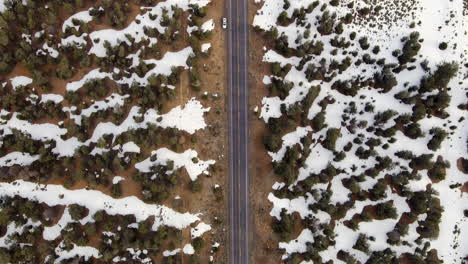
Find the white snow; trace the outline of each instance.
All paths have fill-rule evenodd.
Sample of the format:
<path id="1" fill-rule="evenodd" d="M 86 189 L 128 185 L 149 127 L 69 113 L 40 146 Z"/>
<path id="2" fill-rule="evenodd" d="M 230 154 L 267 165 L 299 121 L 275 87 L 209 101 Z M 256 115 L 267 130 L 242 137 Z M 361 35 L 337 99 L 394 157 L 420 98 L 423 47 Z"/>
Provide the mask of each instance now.
<path id="1" fill-rule="evenodd" d="M 76 91 L 82 87 L 85 83 L 91 80 L 96 79 L 112 78 L 112 74 L 105 72 L 101 72 L 100 69 L 94 69 L 86 74 L 81 80 L 73 82 L 67 83 L 66 88 L 67 91 Z"/>
<path id="2" fill-rule="evenodd" d="M 308 127 L 297 127 L 296 130 L 285 135 L 282 138 L 283 143 L 281 148 L 278 152 L 274 153 L 272 152 L 268 152 L 272 159 L 272 161 L 281 161 L 286 153 L 286 149 L 293 146 L 297 144 L 299 144 L 302 148 L 303 146 L 300 140 L 308 134 L 312 130 L 310 126 L 306 126 Z"/>
<path id="3" fill-rule="evenodd" d="M 39 159 L 39 155 L 32 155 L 28 153 L 20 152 L 11 152 L 6 155 L 0 158 L 0 167 L 8 167 L 14 165 L 26 166 L 31 164 L 35 161 Z"/>
<path id="4" fill-rule="evenodd" d="M 189 69 L 186 63 L 188 58 L 193 55 L 193 51 L 191 47 L 187 47 L 177 52 L 166 52 L 161 60 L 153 59 L 143 60 L 144 63 L 149 64 L 155 64 L 154 68 L 147 72 L 144 77 L 140 77 L 135 73 L 129 78 L 125 78 L 121 81 L 116 82 L 131 84 L 136 82 L 144 86 L 149 84 L 148 79 L 151 76 L 163 75 L 168 76 L 172 73 L 172 67 L 182 67 L 185 69 Z"/>
<path id="5" fill-rule="evenodd" d="M 153 44 L 157 42 L 157 38 L 148 37 L 144 32 L 144 27 L 155 28 L 162 34 L 164 35 L 165 27 L 161 25 L 162 15 L 163 9 L 167 10 L 167 14 L 170 18 L 173 14 L 172 5 L 180 8 L 185 11 L 189 9 L 189 4 L 196 4 L 200 7 L 206 6 L 211 0 L 168 0 L 166 1 L 159 2 L 153 7 L 148 7 L 145 13 L 136 16 L 135 20 L 130 23 L 127 27 L 121 30 L 108 29 L 95 31 L 90 34 L 90 37 L 93 41 L 93 45 L 90 51 L 90 53 L 100 57 L 106 56 L 106 51 L 104 47 L 104 42 L 107 41 L 114 47 L 122 42 L 125 42 L 130 45 L 132 44 L 125 35 L 129 35 L 135 39 L 135 43 L 138 43 L 144 40 L 148 40 Z M 152 20 L 150 16 L 156 16 L 156 20 Z M 97 39 L 101 40 L 97 43 L 94 43 Z"/>
<path id="6" fill-rule="evenodd" d="M 50 101 L 56 104 L 58 104 L 62 102 L 64 98 L 63 97 L 62 95 L 56 94 L 42 94 L 41 97 L 40 103 L 46 103 Z"/>
<path id="7" fill-rule="evenodd" d="M 62 229 L 63 229 L 70 223 L 75 222 L 71 217 L 68 206 L 66 207 L 61 217 L 57 223 L 55 225 L 51 226 L 45 226 L 43 232 L 43 236 L 44 240 L 51 241 L 56 239 L 60 236 Z"/>
<path id="8" fill-rule="evenodd" d="M 112 184 L 116 184 L 126 179 L 120 176 L 114 176 L 112 180 Z"/>
<path id="9" fill-rule="evenodd" d="M 177 254 L 182 251 L 181 250 L 180 248 L 172 250 L 167 250 L 163 251 L 163 256 L 166 257 L 172 256 Z"/>
<path id="10" fill-rule="evenodd" d="M 190 244 L 186 244 L 183 248 L 182 250 L 184 254 L 191 255 L 192 255 L 196 252 L 195 251 L 192 245 Z"/>
<path id="11" fill-rule="evenodd" d="M 304 229 L 299 236 L 295 239 L 287 243 L 281 242 L 279 244 L 279 248 L 285 250 L 287 254 L 285 254 L 281 257 L 284 259 L 288 257 L 287 256 L 293 253 L 303 253 L 307 251 L 306 243 L 308 242 L 313 243 L 314 241 L 313 235 L 311 231 L 308 229 Z"/>
<path id="12" fill-rule="evenodd" d="M 210 231 L 211 230 L 211 226 L 205 223 L 201 222 L 196 226 L 197 227 L 191 228 L 191 238 L 193 239 L 201 236 L 206 232 Z"/>
<path id="13" fill-rule="evenodd" d="M 83 34 L 79 36 L 71 35 L 61 40 L 61 46 L 67 47 L 68 46 L 75 46 L 82 47 L 86 46 L 88 34 L 87 33 L 83 33 Z"/>
<path id="14" fill-rule="evenodd" d="M 397 58 L 391 55 L 393 50 L 402 48 L 401 38 L 407 36 L 414 31 L 418 31 L 424 41 L 418 55 L 414 71 L 405 70 L 395 74 L 398 81 L 397 86 L 387 93 L 365 87 L 354 97 L 346 96 L 331 88 L 331 83 L 324 81 L 307 81 L 304 71 L 309 64 L 317 64 L 322 58 L 327 66 L 334 60 L 341 61 L 345 56 L 340 52 L 336 55 L 331 56 L 332 47 L 329 41 L 336 35 L 326 36 L 314 36 L 321 12 L 320 5 L 310 14 L 306 14 L 304 27 L 295 22 L 285 27 L 277 25 L 277 17 L 283 10 L 284 0 L 266 0 L 254 16 L 253 25 L 265 30 L 276 27 L 279 35 L 287 35 L 289 47 L 295 48 L 309 40 L 321 40 L 324 44 L 324 50 L 320 56 L 315 56 L 299 71 L 294 66 L 298 65 L 300 58 L 294 57 L 284 57 L 276 52 L 265 48 L 264 62 L 278 62 L 282 67 L 289 63 L 294 67 L 285 75 L 284 80 L 294 85 L 284 100 L 276 96 L 263 97 L 260 116 L 266 123 L 271 118 L 281 117 L 281 103 L 290 106 L 302 100 L 312 86 L 321 85 L 321 90 L 310 109 L 306 109 L 309 120 L 324 109 L 317 103 L 328 97 L 333 98 L 336 102 L 327 106 L 325 116 L 328 127 L 341 128 L 342 137 L 337 140 L 337 150 L 342 150 L 345 144 L 353 140 L 356 135 L 349 132 L 342 124 L 342 116 L 346 107 L 353 101 L 357 103 L 358 113 L 363 107 L 358 103 L 373 102 L 376 113 L 390 109 L 402 114 L 412 112 L 411 105 L 405 104 L 394 98 L 394 94 L 408 89 L 403 84 L 418 86 L 422 76 L 427 75 L 419 66 L 420 61 L 427 59 L 432 70 L 442 61 L 457 61 L 462 69 L 466 62 L 468 37 L 465 31 L 467 21 L 462 0 L 456 0 L 449 2 L 415 1 L 410 14 L 402 16 L 399 9 L 395 8 L 398 1 L 382 0 L 380 4 L 391 9 L 395 18 L 392 23 L 382 23 L 346 24 L 342 35 L 347 37 L 352 30 L 358 33 L 356 40 L 363 36 L 368 37 L 370 45 L 379 45 L 381 50 L 377 58 L 385 58 L 387 63 L 397 62 Z M 383 157 L 387 156 L 399 162 L 399 166 L 393 165 L 375 178 L 365 177 L 365 181 L 358 183 L 362 190 L 368 190 L 387 173 L 397 173 L 401 171 L 400 166 L 408 166 L 408 162 L 395 157 L 395 151 L 409 149 L 417 155 L 430 152 L 426 145 L 430 137 L 427 133 L 432 127 L 453 124 L 458 126 L 450 137 L 444 141 L 440 150 L 434 152 L 435 158 L 439 155 L 450 162 L 451 167 L 447 169 L 447 180 L 433 184 L 427 175 L 427 171 L 420 171 L 422 179 L 410 181 L 406 188 L 412 191 L 425 190 L 427 185 L 431 183 L 445 211 L 442 215 L 439 238 L 432 240 L 423 239 L 421 245 L 430 241 L 431 247 L 437 249 L 440 258 L 445 262 L 455 262 L 468 254 L 467 248 L 453 248 L 454 244 L 464 245 L 468 241 L 464 236 L 457 237 L 453 232 L 456 224 L 460 229 L 462 234 L 467 232 L 468 224 L 463 214 L 468 196 L 457 188 L 450 188 L 451 184 L 464 183 L 463 175 L 456 167 L 457 158 L 466 156 L 467 151 L 465 121 L 459 123 L 458 119 L 467 115 L 456 106 L 466 102 L 466 72 L 464 68 L 450 84 L 451 105 L 445 109 L 451 116 L 444 120 L 434 117 L 426 117 L 418 122 L 426 135 L 418 139 L 410 139 L 398 130 L 395 136 L 397 142 L 384 149 L 380 146 L 375 148 L 377 155 Z M 374 157 L 364 160 L 354 155 L 358 146 L 354 145 L 343 160 L 338 162 L 332 161 L 335 155 L 320 144 L 313 145 L 303 168 L 299 169 L 298 181 L 288 186 L 291 190 L 298 182 L 307 178 L 312 173 L 318 173 L 330 163 L 346 172 L 335 176 L 329 184 L 315 184 L 310 191 L 325 192 L 329 187 L 332 192 L 330 199 L 332 204 L 342 203 L 349 200 L 350 191 L 343 186 L 342 180 L 352 175 L 358 175 L 378 164 Z M 412 242 L 419 236 L 415 230 L 417 223 L 410 225 L 409 233 L 405 238 L 412 246 L 397 245 L 392 247 L 386 243 L 386 232 L 392 230 L 397 220 L 388 219 L 361 223 L 358 230 L 354 231 L 344 226 L 341 220 L 335 222 L 336 245 L 318 253 L 324 262 L 331 261 L 340 263 L 335 256 L 340 249 L 345 249 L 364 264 L 369 256 L 352 248 L 360 231 L 376 237 L 375 242 L 370 242 L 371 250 L 380 250 L 389 247 L 398 254 L 408 252 L 413 253 L 416 247 L 421 247 Z M 288 214 L 297 212 L 303 218 L 311 214 L 318 217 L 308 209 L 308 205 L 316 202 L 310 193 L 291 199 L 279 199 L 271 192 L 268 197 L 273 207 L 270 213 L 273 217 L 279 218 L 281 210 L 285 209 Z M 364 63 L 359 66 L 352 64 L 348 69 L 339 73 L 334 79 L 348 82 L 360 76 L 362 79 L 371 78 L 377 69 Z M 298 144 L 306 134 L 288 130 L 289 134 L 283 136 L 283 147 L 276 153 L 269 153 L 274 162 L 282 159 L 287 146 Z M 393 201 L 399 215 L 410 210 L 404 198 L 388 189 L 386 193 L 386 198 L 377 202 Z M 297 239 L 280 245 L 285 251 L 284 259 L 294 252 L 302 252 L 306 243 Z M 353 208 L 348 211 L 343 221 L 362 211 L 363 206 L 378 203 L 368 201 L 356 202 Z M 290 17 L 295 9 L 305 8 L 314 1 L 290 1 L 290 7 L 285 11 Z M 340 15 L 346 14 L 350 10 L 343 5 L 336 7 L 328 5 L 327 9 Z M 365 113 L 356 117 L 372 126 L 374 114 Z M 366 1 L 354 1 L 356 6 L 352 13 L 365 6 L 376 6 Z M 375 135 L 359 128 L 357 133 L 362 133 L 364 141 Z M 277 76 L 263 76 L 263 83 L 268 86 Z M 311 38 L 304 37 L 305 26 L 311 23 Z M 443 40 L 449 44 L 449 48 L 443 52 L 438 46 Z M 317 140 L 325 135 L 323 130 L 312 134 L 313 139 Z M 288 185 L 276 182 L 272 188 L 278 190 Z M 351 50 L 359 50 L 357 41 L 353 41 Z M 318 219 L 327 219 L 328 215 L 320 211 Z M 391 119 L 383 128 L 392 127 L 395 122 Z M 411 21 L 417 22 L 415 28 L 408 27 Z M 365 100 L 360 96 L 366 96 Z"/>
<path id="15" fill-rule="evenodd" d="M 0 125 L 1 128 L 5 129 L 5 134 L 11 134 L 12 129 L 18 130 L 24 133 L 31 135 L 31 138 L 37 140 L 52 140 L 55 138 L 60 138 L 60 136 L 66 134 L 66 129 L 60 128 L 58 126 L 51 124 L 32 124 L 26 121 L 17 118 L 18 113 L 14 113 L 11 119 Z"/>
<path id="16" fill-rule="evenodd" d="M 162 115 L 162 120 L 159 122 L 157 122 L 159 126 L 166 128 L 171 127 L 179 129 L 191 134 L 195 133 L 198 130 L 205 128 L 206 124 L 203 116 L 205 112 L 209 112 L 210 108 L 204 108 L 199 101 L 192 97 L 183 108 L 182 106 L 177 106 L 167 113 Z M 153 112 L 147 112 L 145 115 L 145 121 L 148 117 L 149 120 L 156 118 L 156 121 L 159 116 L 154 116 Z"/>
<path id="17" fill-rule="evenodd" d="M 30 78 L 25 76 L 17 76 L 10 79 L 13 89 L 17 89 L 15 88 L 22 86 L 26 86 L 32 83 L 34 81 Z"/>
<path id="18" fill-rule="evenodd" d="M 201 51 L 205 53 L 208 52 L 211 47 L 211 43 L 203 43 L 201 46 Z"/>
<path id="19" fill-rule="evenodd" d="M 211 19 L 207 21 L 202 24 L 201 29 L 204 32 L 212 31 L 214 29 L 215 25 L 214 21 L 215 20 Z"/>
<path id="20" fill-rule="evenodd" d="M 137 83 L 144 87 L 149 84 L 148 78 L 152 76 L 164 75 L 167 76 L 171 75 L 173 67 L 182 67 L 185 69 L 189 69 L 186 63 L 188 58 L 193 55 L 193 51 L 191 47 L 187 47 L 176 52 L 166 52 L 160 60 L 154 59 L 142 60 L 145 64 L 153 64 L 155 66 L 144 75 L 146 76 L 140 77 L 134 72 L 130 77 L 124 77 L 121 79 L 113 79 L 112 73 L 102 72 L 100 68 L 93 69 L 89 72 L 80 80 L 68 83 L 66 87 L 67 91 L 76 91 L 82 87 L 87 82 L 91 80 L 108 78 L 115 81 L 120 84 L 126 84 L 131 86 L 133 83 Z M 137 57 L 132 57 L 136 61 Z M 135 61 L 133 65 L 138 65 Z"/>
<path id="21" fill-rule="evenodd" d="M 75 190 L 66 190 L 63 186 L 51 184 L 45 185 L 19 180 L 9 183 L 0 183 L 0 193 L 7 196 L 19 195 L 21 197 L 45 203 L 50 206 L 77 204 L 85 207 L 89 210 L 89 214 L 79 222 L 84 223 L 92 221 L 92 217 L 98 210 L 105 210 L 108 215 L 120 215 L 133 214 L 138 222 L 143 221 L 152 215 L 156 218 L 152 230 L 156 230 L 163 225 L 180 229 L 186 228 L 191 224 L 200 220 L 197 214 L 183 213 L 179 213 L 165 206 L 153 204 L 147 204 L 133 196 L 119 199 L 115 199 L 98 191 L 81 189 Z"/>
<path id="22" fill-rule="evenodd" d="M 53 58 L 58 58 L 59 54 L 59 52 L 55 49 L 52 47 L 48 46 L 48 44 L 46 43 L 44 43 L 43 47 L 36 52 L 36 55 L 49 55 Z"/>
<path id="23" fill-rule="evenodd" d="M 122 145 L 122 152 L 126 153 L 129 152 L 136 153 L 140 153 L 140 147 L 133 142 L 128 142 Z"/>
<path id="24" fill-rule="evenodd" d="M 94 18 L 90 15 L 89 10 L 85 10 L 87 11 L 82 11 L 75 14 L 67 18 L 64 22 L 62 26 L 62 31 L 65 32 L 67 27 L 72 27 L 79 31 L 79 25 L 74 25 L 73 20 L 82 21 L 83 23 L 87 23 L 89 22 Z"/>
<path id="25" fill-rule="evenodd" d="M 64 247 L 63 242 L 55 249 L 55 253 L 59 256 L 54 262 L 54 264 L 60 263 L 64 260 L 73 258 L 76 256 L 83 257 L 85 261 L 87 261 L 91 258 L 99 258 L 102 256 L 101 255 L 97 249 L 89 246 L 79 246 L 73 243 L 73 247 L 70 251 L 62 250 L 63 245 Z"/>
<path id="26" fill-rule="evenodd" d="M 80 114 L 76 115 L 71 112 L 77 109 L 75 106 L 71 107 L 64 107 L 62 110 L 65 112 L 70 112 L 70 118 L 75 121 L 76 124 L 81 125 L 82 117 L 90 117 L 94 113 L 105 110 L 110 109 L 116 109 L 121 107 L 124 105 L 125 99 L 129 97 L 129 95 L 120 95 L 116 93 L 112 93 L 109 97 L 101 101 L 96 101 L 86 109 L 82 109 Z"/>
<path id="27" fill-rule="evenodd" d="M 1 237 L 0 238 L 0 248 L 5 248 L 9 249 L 12 244 L 12 240 L 11 242 L 10 236 L 17 234 L 21 235 L 26 231 L 33 232 L 34 228 L 40 225 L 41 223 L 40 221 L 34 222 L 30 219 L 28 219 L 27 223 L 23 225 L 19 226 L 16 225 L 16 223 L 12 222 L 8 224 L 6 228 L 7 228 L 6 233 Z M 33 227 L 30 229 L 28 228 Z"/>
<path id="28" fill-rule="evenodd" d="M 144 121 L 138 124 L 133 118 L 139 114 L 140 108 L 135 106 L 131 108 L 130 112 L 125 120 L 119 125 L 109 122 L 98 124 L 93 133 L 92 137 L 85 142 L 80 142 L 75 136 L 64 141 L 61 136 L 67 134 L 67 129 L 49 123 L 39 124 L 33 124 L 17 118 L 17 113 L 13 114 L 10 120 L 6 121 L 0 120 L 0 128 L 5 130 L 4 135 L 12 134 L 14 129 L 21 131 L 22 133 L 30 135 L 32 139 L 45 141 L 50 140 L 56 141 L 56 146 L 52 151 L 60 156 L 72 156 L 77 148 L 83 145 L 87 145 L 93 142 L 97 142 L 103 135 L 110 134 L 117 136 L 132 129 L 145 128 L 150 124 L 155 124 L 161 127 L 166 128 L 170 127 L 185 131 L 192 134 L 201 129 L 205 128 L 206 124 L 203 116 L 205 112 L 209 111 L 209 108 L 203 108 L 200 102 L 192 98 L 187 103 L 184 107 L 178 106 L 169 111 L 167 114 L 160 115 L 153 109 L 149 109 L 144 115 Z"/>
<path id="29" fill-rule="evenodd" d="M 275 182 L 275 183 L 272 187 L 273 190 L 279 190 L 285 186 L 286 184 L 283 182 L 279 183 L 281 182 Z"/>
<path id="30" fill-rule="evenodd" d="M 126 119 L 119 125 L 109 122 L 103 123 L 99 123 L 95 129 L 91 138 L 86 142 L 97 142 L 104 134 L 112 134 L 116 136 L 133 129 L 141 128 L 145 128 L 150 124 L 155 124 L 165 128 L 170 127 L 185 131 L 191 134 L 200 129 L 203 129 L 206 125 L 204 121 L 203 114 L 209 110 L 209 108 L 203 108 L 200 102 L 192 98 L 184 107 L 178 106 L 174 108 L 166 114 L 160 115 L 153 109 L 149 109 L 144 115 L 144 120 L 140 123 L 136 123 L 134 119 L 135 116 L 139 115 L 140 108 L 136 106 L 132 107 Z"/>
<path id="31" fill-rule="evenodd" d="M 151 167 L 157 165 L 167 165 L 168 161 L 174 161 L 174 169 L 168 172 L 169 174 L 178 169 L 184 167 L 186 170 L 191 180 L 194 181 L 202 174 L 208 174 L 208 167 L 216 162 L 213 160 L 206 160 L 208 161 L 198 160 L 198 159 L 198 154 L 195 150 L 189 149 L 182 153 L 177 153 L 170 150 L 166 148 L 161 148 L 151 153 L 151 156 L 156 156 L 156 160 L 152 161 L 150 157 L 139 163 L 135 164 L 135 168 L 144 173 L 148 173 L 151 172 Z M 195 162 L 194 163 L 194 159 L 199 161 Z"/>

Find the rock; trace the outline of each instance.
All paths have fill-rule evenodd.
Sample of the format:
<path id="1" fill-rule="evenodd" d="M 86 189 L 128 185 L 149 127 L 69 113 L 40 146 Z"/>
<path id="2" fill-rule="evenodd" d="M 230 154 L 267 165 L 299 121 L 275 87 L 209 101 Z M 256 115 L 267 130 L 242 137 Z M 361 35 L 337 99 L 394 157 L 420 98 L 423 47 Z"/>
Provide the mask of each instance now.
<path id="1" fill-rule="evenodd" d="M 392 232 L 388 232 L 387 235 L 389 242 L 392 244 L 398 243 L 400 240 L 400 234 L 396 231 L 390 231 Z"/>

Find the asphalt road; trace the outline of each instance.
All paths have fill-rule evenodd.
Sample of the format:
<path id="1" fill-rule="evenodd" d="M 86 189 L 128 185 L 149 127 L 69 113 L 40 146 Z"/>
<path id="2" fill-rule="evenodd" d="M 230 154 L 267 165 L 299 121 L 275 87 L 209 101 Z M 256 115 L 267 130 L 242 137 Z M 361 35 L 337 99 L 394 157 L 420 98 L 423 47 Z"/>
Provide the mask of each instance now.
<path id="1" fill-rule="evenodd" d="M 230 263 L 235 264 L 249 264 L 249 202 L 248 139 L 248 99 L 247 76 L 248 21 L 247 6 L 247 0 L 227 0 L 227 8 L 226 12 L 228 20 L 227 38 L 228 46 L 228 73 L 229 103 L 229 133 L 230 155 L 230 187 L 229 185 L 230 199 L 229 205 L 230 213 L 230 250 L 229 255 Z"/>

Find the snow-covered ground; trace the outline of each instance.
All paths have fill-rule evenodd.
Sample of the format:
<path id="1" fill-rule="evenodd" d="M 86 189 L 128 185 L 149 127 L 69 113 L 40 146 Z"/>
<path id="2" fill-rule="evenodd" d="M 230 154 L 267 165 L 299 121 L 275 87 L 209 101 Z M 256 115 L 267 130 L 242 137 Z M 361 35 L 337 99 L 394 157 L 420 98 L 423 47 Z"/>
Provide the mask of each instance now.
<path id="1" fill-rule="evenodd" d="M 190 149 L 185 151 L 184 153 L 176 153 L 166 148 L 162 148 L 152 152 L 150 157 L 139 163 L 135 164 L 135 168 L 136 168 L 141 172 L 146 173 L 151 172 L 151 167 L 158 165 L 166 165 L 169 161 L 173 162 L 173 169 L 166 173 L 172 173 L 173 171 L 183 167 L 186 169 L 189 176 L 192 181 L 194 181 L 202 174 L 209 174 L 208 170 L 207 172 L 208 167 L 216 162 L 213 160 L 204 161 L 202 160 L 198 160 L 198 153 L 195 151 Z M 152 157 L 156 157 L 154 161 L 152 161 Z"/>
<path id="2" fill-rule="evenodd" d="M 458 107 L 466 102 L 468 41 L 466 30 L 468 24 L 462 0 L 446 1 L 379 1 L 372 4 L 367 1 L 316 1 L 296 1 L 266 0 L 254 2 L 259 6 L 252 25 L 263 31 L 277 29 L 277 36 L 283 37 L 289 48 L 300 49 L 312 43 L 323 42 L 323 51 L 300 58 L 291 51 L 289 57 L 274 49 L 266 49 L 262 61 L 292 67 L 283 77 L 270 75 L 263 77 L 263 84 L 270 85 L 275 78 L 292 85 L 283 98 L 275 94 L 263 98 L 259 118 L 265 122 L 284 117 L 289 108 L 297 106 L 307 114 L 307 120 L 281 134 L 281 147 L 276 151 L 269 151 L 273 163 L 280 164 L 286 157 L 287 150 L 297 146 L 304 156 L 304 164 L 294 169 L 297 176 L 291 184 L 276 183 L 268 197 L 273 207 L 270 214 L 280 221 L 282 209 L 288 215 L 296 213 L 308 224 L 312 218 L 325 225 L 331 224 L 330 210 L 318 206 L 322 197 L 329 197 L 328 204 L 339 210 L 347 210 L 344 217 L 336 219 L 332 225 L 333 235 L 327 234 L 328 238 L 335 243 L 318 252 L 323 263 L 331 260 L 335 263 L 345 263 L 336 256 L 342 249 L 364 264 L 370 257 L 372 252 L 390 248 L 399 258 L 403 253 L 420 254 L 415 251 L 429 241 L 429 249 L 436 249 L 439 258 L 446 263 L 459 263 L 460 259 L 468 256 L 468 247 L 454 245 L 468 245 L 467 237 L 458 235 L 468 232 L 468 222 L 464 212 L 468 207 L 468 195 L 458 187 L 466 182 L 466 176 L 457 166 L 458 158 L 467 157 L 467 136 L 466 111 Z M 352 202 L 351 209 L 340 207 L 351 200 L 351 191 L 344 183 L 352 177 L 363 176 L 363 181 L 356 182 L 359 190 L 371 193 L 378 182 L 411 169 L 408 161 L 397 157 L 396 152 L 410 149 L 414 155 L 433 154 L 432 163 L 440 157 L 451 164 L 446 169 L 446 179 L 439 182 L 432 182 L 428 175 L 428 170 L 419 170 L 420 178 L 411 179 L 404 188 L 411 192 L 424 191 L 430 184 L 433 191 L 432 197 L 439 199 L 443 212 L 438 226 L 441 230 L 434 239 L 421 238 L 417 227 L 426 219 L 425 214 L 418 215 L 416 220 L 410 224 L 408 233 L 396 244 L 387 243 L 387 233 L 393 231 L 403 213 L 410 212 L 409 197 L 399 193 L 388 184 L 384 185 L 384 197 L 372 201 L 367 197 Z M 376 128 L 383 130 L 393 127 L 397 122 L 394 117 L 384 124 L 375 124 L 376 114 L 388 110 L 395 111 L 395 116 L 414 113 L 412 106 L 394 97 L 413 86 L 418 87 L 422 79 L 444 62 L 454 62 L 459 65 L 458 72 L 448 85 L 449 105 L 444 109 L 449 115 L 445 118 L 428 115 L 417 121 L 423 134 L 419 138 L 410 138 L 397 129 L 392 141 L 374 132 Z M 340 80 L 350 85 L 354 80 L 372 80 L 383 68 L 375 63 L 367 63 L 362 61 L 365 54 L 376 59 L 385 59 L 385 63 L 399 63 L 399 59 L 391 54 L 394 50 L 403 48 L 405 38 L 415 31 L 419 32 L 420 48 L 414 61 L 407 64 L 414 67 L 393 72 L 397 83 L 388 93 L 365 85 L 354 95 L 345 94 L 334 86 L 335 81 Z M 346 222 L 363 211 L 364 207 L 380 203 L 392 200 L 398 216 L 394 218 L 359 223 L 354 231 Z M 292 240 L 279 243 L 279 248 L 284 250 L 283 260 L 290 258 L 297 252 L 307 256 L 308 249 L 323 230 L 315 225 L 313 229 L 304 227 L 300 235 Z M 342 33 L 337 33 L 338 22 L 328 21 L 333 25 L 331 34 L 320 34 L 324 12 L 339 19 L 350 13 L 355 21 L 341 24 Z M 450 128 L 449 135 L 438 150 L 433 151 L 426 146 L 432 137 L 429 131 L 434 127 Z M 351 62 L 345 70 L 330 70 L 323 75 L 324 79 L 314 78 L 308 79 L 307 68 L 328 68 L 337 63 L 341 63 L 348 56 Z M 329 128 L 340 129 L 334 151 L 322 146 Z M 370 149 L 364 143 L 370 139 L 381 139 L 381 143 L 373 147 L 371 157 L 363 159 L 355 155 L 359 148 Z M 369 254 L 353 248 L 360 232 L 372 238 L 369 242 Z M 379 164 L 378 157 L 388 157 L 392 160 L 391 165 L 373 176 L 365 176 L 368 171 Z M 302 102 L 315 85 L 320 87 L 319 93 L 309 108 L 303 108 Z M 303 124 L 312 123 L 321 114 L 327 127 L 317 130 Z M 336 175 L 324 182 L 320 181 L 330 165 L 337 169 Z M 278 16 L 293 17 L 302 8 L 303 18 L 294 18 L 281 26 Z M 349 42 L 349 47 L 338 47 L 331 42 L 341 39 Z M 358 41 L 365 36 L 371 47 L 363 49 Z M 305 153 L 303 137 L 309 137 L 312 142 Z M 369 15 L 359 15 L 366 7 L 371 9 Z M 340 160 L 334 159 L 341 150 L 345 154 Z M 443 41 L 448 43 L 447 49 L 438 48 Z M 419 64 L 427 60 L 427 71 Z M 377 54 L 372 51 L 375 45 L 380 46 Z M 421 95 L 423 100 L 435 93 Z M 372 105 L 373 111 L 366 111 L 367 105 Z M 349 37 L 353 31 L 356 36 L 352 41 Z M 328 100 L 333 101 L 324 107 L 323 103 Z M 381 7 L 379 14 L 373 11 Z M 313 261 L 302 260 L 304 264 Z"/>
<path id="3" fill-rule="evenodd" d="M 162 226 L 170 226 L 178 229 L 182 229 L 187 227 L 191 224 L 200 220 L 197 214 L 183 213 L 179 213 L 165 206 L 149 204 L 147 204 L 135 197 L 128 197 L 119 199 L 115 199 L 99 191 L 82 189 L 80 190 L 68 190 L 60 185 L 42 185 L 19 180 L 11 183 L 0 183 L 0 191 L 2 195 L 11 197 L 16 195 L 46 204 L 50 206 L 78 204 L 89 210 L 88 216 L 79 221 L 83 224 L 94 221 L 93 217 L 96 212 L 100 210 L 104 210 L 110 215 L 134 215 L 137 221 L 143 221 L 149 217 L 153 216 L 157 217 L 152 228 L 155 230 Z M 68 221 L 72 221 L 66 212 L 59 222 Z"/>

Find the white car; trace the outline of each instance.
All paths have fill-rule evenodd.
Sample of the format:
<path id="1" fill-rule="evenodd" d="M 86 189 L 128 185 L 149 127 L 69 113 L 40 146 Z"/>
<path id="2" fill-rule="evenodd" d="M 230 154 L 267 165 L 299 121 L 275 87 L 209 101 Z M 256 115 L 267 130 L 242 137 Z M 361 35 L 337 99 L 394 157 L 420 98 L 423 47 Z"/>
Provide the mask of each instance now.
<path id="1" fill-rule="evenodd" d="M 228 18 L 224 17 L 222 19 L 222 27 L 223 29 L 227 29 L 227 19 Z"/>

